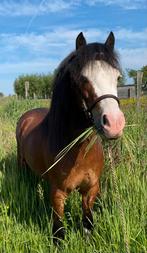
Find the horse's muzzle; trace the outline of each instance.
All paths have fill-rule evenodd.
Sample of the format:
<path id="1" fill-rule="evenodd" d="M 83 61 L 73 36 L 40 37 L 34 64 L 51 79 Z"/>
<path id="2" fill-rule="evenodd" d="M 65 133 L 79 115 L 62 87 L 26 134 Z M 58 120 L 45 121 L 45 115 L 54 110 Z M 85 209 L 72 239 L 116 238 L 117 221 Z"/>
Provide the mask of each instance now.
<path id="1" fill-rule="evenodd" d="M 104 135 L 107 139 L 116 139 L 120 137 L 122 135 L 125 124 L 125 119 L 124 114 L 120 111 L 116 114 L 102 114 L 99 120 L 95 120 L 94 119 L 96 128 L 100 134 Z"/>

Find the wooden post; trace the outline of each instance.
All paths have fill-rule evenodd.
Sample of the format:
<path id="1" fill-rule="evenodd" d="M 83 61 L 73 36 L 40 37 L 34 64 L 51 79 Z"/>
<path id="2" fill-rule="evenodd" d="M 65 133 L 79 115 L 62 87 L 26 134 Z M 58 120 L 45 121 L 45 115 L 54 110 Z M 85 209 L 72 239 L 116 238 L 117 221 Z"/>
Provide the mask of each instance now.
<path id="1" fill-rule="evenodd" d="M 138 110 L 140 108 L 140 104 L 141 90 L 142 80 L 143 76 L 143 72 L 139 71 L 137 71 L 137 82 L 136 91 L 137 105 Z"/>
<path id="2" fill-rule="evenodd" d="M 33 96 L 33 98 L 36 99 L 36 95 L 34 91 Z"/>
<path id="3" fill-rule="evenodd" d="M 128 98 L 132 97 L 131 96 L 131 89 L 129 87 L 128 92 Z"/>
<path id="4" fill-rule="evenodd" d="M 25 97 L 27 100 L 28 96 L 29 86 L 29 81 L 25 81 L 25 85 L 24 83 L 25 87 Z"/>

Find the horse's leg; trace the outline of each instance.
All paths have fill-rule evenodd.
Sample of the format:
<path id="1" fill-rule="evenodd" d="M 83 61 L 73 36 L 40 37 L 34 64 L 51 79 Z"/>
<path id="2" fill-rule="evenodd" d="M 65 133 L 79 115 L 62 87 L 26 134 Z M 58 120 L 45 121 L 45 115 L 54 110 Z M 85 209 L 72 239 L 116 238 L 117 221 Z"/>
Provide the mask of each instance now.
<path id="1" fill-rule="evenodd" d="M 17 165 L 18 169 L 25 169 L 29 168 L 29 167 L 26 162 L 22 155 L 22 154 L 19 143 L 18 142 L 17 140 Z"/>
<path id="2" fill-rule="evenodd" d="M 53 233 L 55 237 L 56 238 L 65 239 L 64 238 L 65 234 L 65 230 L 63 226 L 62 219 L 64 215 L 64 208 L 65 200 L 67 196 L 67 194 L 61 190 L 56 187 L 52 187 L 51 192 L 51 202 L 53 209 Z M 56 242 L 56 239 L 55 240 L 54 238 L 54 242 Z"/>
<path id="3" fill-rule="evenodd" d="M 95 200 L 98 194 L 99 192 L 100 194 L 99 185 L 97 182 L 93 187 L 92 186 L 88 192 L 86 192 L 82 193 L 82 201 L 83 217 L 83 223 L 84 229 L 86 233 L 90 232 L 93 228 L 93 218 L 92 211 L 94 203 Z"/>
<path id="4" fill-rule="evenodd" d="M 18 140 L 17 141 L 17 164 L 18 168 L 22 168 L 23 166 L 22 158 L 20 150 L 20 146 Z"/>

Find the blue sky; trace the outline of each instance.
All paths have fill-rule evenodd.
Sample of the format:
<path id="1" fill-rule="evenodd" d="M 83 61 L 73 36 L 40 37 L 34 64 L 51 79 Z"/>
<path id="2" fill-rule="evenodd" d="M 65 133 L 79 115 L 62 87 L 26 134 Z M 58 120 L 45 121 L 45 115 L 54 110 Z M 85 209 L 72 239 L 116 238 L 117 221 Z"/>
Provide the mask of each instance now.
<path id="1" fill-rule="evenodd" d="M 13 93 L 13 85 L 14 81 L 19 75 L 29 73 L 48 73 L 53 71 L 58 65 L 63 58 L 75 48 L 75 38 L 82 30 L 88 42 L 104 42 L 110 31 L 114 32 L 116 39 L 116 48 L 119 53 L 122 66 L 123 69 L 130 68 L 138 69 L 147 64 L 147 0 L 68 0 L 41 0 L 1 0 L 0 3 L 0 91 L 7 95 Z"/>

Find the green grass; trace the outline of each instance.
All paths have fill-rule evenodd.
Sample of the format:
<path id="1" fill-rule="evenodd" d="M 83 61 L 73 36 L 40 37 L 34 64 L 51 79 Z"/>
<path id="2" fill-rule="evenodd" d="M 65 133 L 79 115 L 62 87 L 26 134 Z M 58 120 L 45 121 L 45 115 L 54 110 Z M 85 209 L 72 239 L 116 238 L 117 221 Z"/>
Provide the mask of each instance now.
<path id="1" fill-rule="evenodd" d="M 47 182 L 33 176 L 31 172 L 19 171 L 16 164 L 16 152 L 15 131 L 16 121 L 23 112 L 31 108 L 43 106 L 48 106 L 48 101 L 35 100 L 19 101 L 10 98 L 0 100 L 0 253 L 45 253 L 49 252 L 74 253 L 126 253 L 120 208 L 111 166 L 108 156 L 108 146 L 113 154 L 113 162 L 115 165 L 115 175 L 122 207 L 125 219 L 127 238 L 129 243 L 130 253 L 147 253 L 147 169 L 147 148 L 147 114 L 146 112 L 147 100 L 138 113 L 134 104 L 128 104 L 125 102 L 123 109 L 126 115 L 127 125 L 132 125 L 125 128 L 124 135 L 121 140 L 110 142 L 104 144 L 105 157 L 106 159 L 104 172 L 101 178 L 101 200 L 97 199 L 94 209 L 94 218 L 95 226 L 93 234 L 90 238 L 85 238 L 82 233 L 81 210 L 81 198 L 77 192 L 72 193 L 66 203 L 64 224 L 67 230 L 67 234 L 65 239 L 57 249 L 53 244 L 51 231 L 52 219 L 52 213 L 49 201 L 49 186 Z M 99 204 L 103 206 L 103 214 L 100 213 Z"/>

